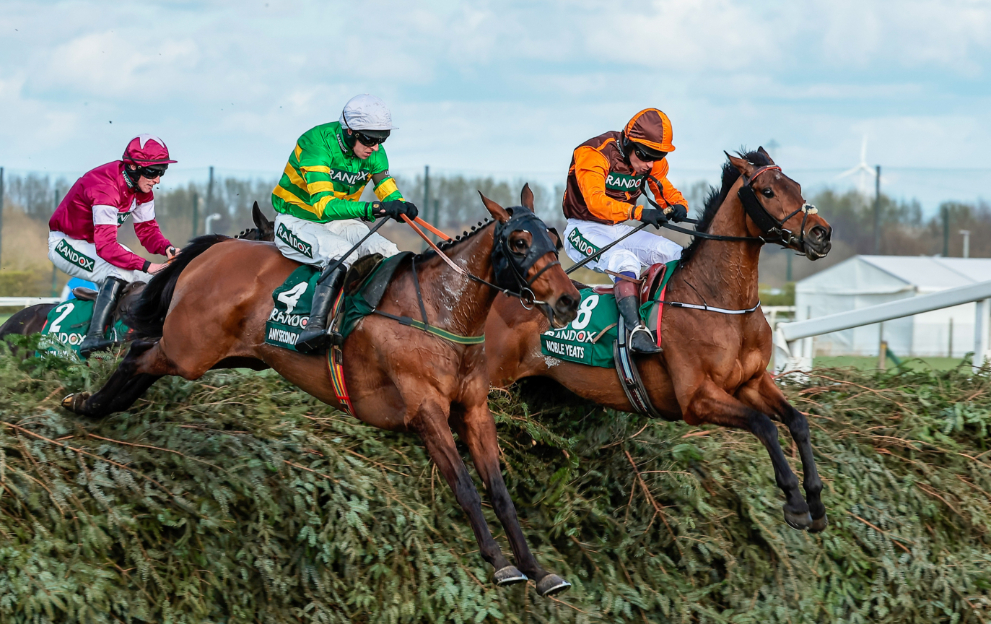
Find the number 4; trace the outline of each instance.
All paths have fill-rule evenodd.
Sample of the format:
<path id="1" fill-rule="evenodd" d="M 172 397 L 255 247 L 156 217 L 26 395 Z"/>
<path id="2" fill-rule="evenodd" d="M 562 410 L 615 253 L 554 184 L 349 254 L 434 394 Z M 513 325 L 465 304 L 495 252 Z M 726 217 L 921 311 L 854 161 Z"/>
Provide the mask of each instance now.
<path id="1" fill-rule="evenodd" d="M 278 300 L 287 306 L 287 313 L 291 314 L 295 308 L 300 298 L 306 290 L 309 282 L 301 282 L 289 290 L 278 295 Z"/>

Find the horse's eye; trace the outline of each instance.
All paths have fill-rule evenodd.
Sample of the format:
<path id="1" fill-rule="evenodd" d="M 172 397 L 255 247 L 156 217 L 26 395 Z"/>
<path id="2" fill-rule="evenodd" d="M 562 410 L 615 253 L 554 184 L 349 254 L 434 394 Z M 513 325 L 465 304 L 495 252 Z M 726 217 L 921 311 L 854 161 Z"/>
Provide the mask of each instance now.
<path id="1" fill-rule="evenodd" d="M 523 239 L 518 239 L 513 242 L 514 249 L 521 252 L 526 250 L 526 243 Z"/>
<path id="2" fill-rule="evenodd" d="M 766 197 L 771 199 L 774 195 L 773 190 L 770 188 L 766 188 L 762 190 L 762 194 Z"/>

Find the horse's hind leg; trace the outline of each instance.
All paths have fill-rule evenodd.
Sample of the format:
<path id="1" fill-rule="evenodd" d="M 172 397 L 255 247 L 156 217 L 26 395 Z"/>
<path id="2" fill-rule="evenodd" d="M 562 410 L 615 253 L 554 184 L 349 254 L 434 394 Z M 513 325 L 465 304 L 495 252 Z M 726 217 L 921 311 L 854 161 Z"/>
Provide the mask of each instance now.
<path id="1" fill-rule="evenodd" d="M 495 424 L 486 401 L 470 409 L 462 415 L 455 415 L 452 421 L 461 439 L 468 447 L 477 470 L 486 487 L 493 508 L 505 531 L 516 561 L 524 573 L 535 579 L 538 595 L 547 596 L 567 590 L 571 585 L 558 575 L 548 572 L 541 567 L 530 550 L 520 526 L 516 510 L 503 478 L 499 458 L 499 448 Z"/>
<path id="2" fill-rule="evenodd" d="M 161 375 L 138 372 L 141 356 L 156 346 L 155 342 L 135 341 L 117 369 L 100 390 L 91 395 L 85 392 L 68 395 L 62 402 L 63 407 L 78 414 L 93 417 L 101 417 L 129 408 Z"/>
<path id="3" fill-rule="evenodd" d="M 435 403 L 425 401 L 413 419 L 413 426 L 421 436 L 432 459 L 453 491 L 458 502 L 467 515 L 483 558 L 496 569 L 495 581 L 501 586 L 526 581 L 526 577 L 512 566 L 502 553 L 497 543 L 491 534 L 482 512 L 480 498 L 470 475 L 457 450 L 453 436 L 447 422 L 445 411 Z"/>
<path id="4" fill-rule="evenodd" d="M 788 428 L 798 449 L 802 463 L 804 480 L 803 484 L 813 523 L 809 527 L 809 532 L 821 532 L 828 524 L 825 507 L 821 499 L 822 482 L 818 474 L 810 439 L 810 432 L 806 416 L 789 403 L 769 374 L 765 373 L 759 380 L 755 392 L 741 392 L 741 399 L 759 409 L 777 415 Z"/>
<path id="5" fill-rule="evenodd" d="M 778 441 L 778 430 L 769 416 L 746 405 L 708 380 L 700 387 L 692 398 L 686 411 L 685 420 L 689 422 L 702 422 L 750 430 L 763 443 L 771 459 L 775 474 L 776 482 L 785 495 L 787 503 L 782 507 L 786 522 L 795 529 L 805 530 L 813 524 L 809 506 L 799 491 L 798 479 L 790 467 Z"/>

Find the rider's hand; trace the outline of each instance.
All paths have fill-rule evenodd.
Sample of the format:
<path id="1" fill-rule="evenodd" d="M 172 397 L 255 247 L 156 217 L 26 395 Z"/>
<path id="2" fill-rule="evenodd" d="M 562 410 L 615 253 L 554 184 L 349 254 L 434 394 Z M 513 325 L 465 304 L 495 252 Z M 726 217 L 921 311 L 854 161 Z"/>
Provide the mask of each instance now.
<path id="1" fill-rule="evenodd" d="M 639 220 L 644 223 L 647 223 L 657 228 L 668 221 L 662 210 L 651 208 L 642 208 L 642 214 Z"/>
<path id="2" fill-rule="evenodd" d="M 168 260 L 172 260 L 179 254 L 181 250 L 173 246 L 169 246 L 166 250 L 165 254 Z"/>
<path id="3" fill-rule="evenodd" d="M 682 205 L 673 205 L 666 211 L 666 215 L 669 220 L 678 223 L 688 218 L 687 208 Z"/>
<path id="4" fill-rule="evenodd" d="M 375 218 L 384 216 L 398 221 L 402 221 L 402 214 L 412 219 L 416 219 L 418 211 L 415 205 L 411 202 L 395 200 L 378 203 L 378 202 L 372 204 L 372 214 Z"/>
<path id="5" fill-rule="evenodd" d="M 147 273 L 154 275 L 163 269 L 168 265 L 160 263 L 151 263 L 148 268 Z"/>

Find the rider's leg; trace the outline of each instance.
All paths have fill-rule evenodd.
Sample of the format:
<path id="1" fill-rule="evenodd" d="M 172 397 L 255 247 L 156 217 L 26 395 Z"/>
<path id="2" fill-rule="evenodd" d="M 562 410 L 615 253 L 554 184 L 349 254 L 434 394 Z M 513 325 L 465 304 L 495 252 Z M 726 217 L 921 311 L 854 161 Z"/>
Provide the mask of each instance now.
<path id="1" fill-rule="evenodd" d="M 385 258 L 398 254 L 399 250 L 395 244 L 378 233 L 374 233 L 349 257 L 349 261 L 353 263 L 363 256 L 379 253 Z M 366 224 L 358 220 L 344 220 L 327 223 L 327 230 L 344 238 L 352 245 L 357 244 L 364 236 L 368 234 L 369 228 Z"/>
<path id="2" fill-rule="evenodd" d="M 332 271 L 323 281 L 316 284 L 311 305 L 311 311 L 306 326 L 300 334 L 296 343 L 296 350 L 305 354 L 317 353 L 325 349 L 334 341 L 335 337 L 330 335 L 327 331 L 328 316 L 330 308 L 343 281 L 347 270 L 346 266 L 342 264 Z"/>
<path id="3" fill-rule="evenodd" d="M 123 289 L 127 282 L 117 277 L 107 277 L 101 286 L 93 307 L 93 313 L 87 333 L 80 347 L 80 355 L 85 358 L 94 352 L 107 349 L 114 345 L 116 341 L 105 339 L 105 332 L 111 316 Z"/>
<path id="4" fill-rule="evenodd" d="M 663 350 L 657 346 L 652 335 L 642 323 L 639 312 L 640 302 L 638 284 L 621 278 L 617 278 L 614 292 L 618 309 L 623 318 L 628 332 L 630 348 L 634 353 L 649 354 L 659 353 Z M 609 271 L 636 279 L 640 268 L 640 262 L 632 252 L 619 248 L 614 248 L 604 254 L 604 262 Z"/>
<path id="5" fill-rule="evenodd" d="M 275 221 L 275 240 L 277 247 L 283 255 L 295 261 L 325 269 L 332 262 L 347 253 L 368 231 L 368 227 L 357 220 L 342 220 L 325 223 L 316 223 L 286 215 L 278 214 Z M 398 249 L 382 237 L 378 237 L 384 244 L 372 236 L 357 250 L 348 257 L 340 268 L 316 286 L 312 303 L 310 316 L 296 343 L 297 350 L 303 353 L 316 353 L 326 348 L 335 338 L 327 333 L 328 313 L 348 267 L 361 256 L 369 253 L 396 254 Z"/>
<path id="6" fill-rule="evenodd" d="M 666 263 L 680 258 L 683 248 L 676 243 L 662 236 L 644 230 L 631 235 L 616 246 L 632 252 L 643 266 L 649 266 L 660 263 Z M 619 227 L 630 228 L 624 225 Z"/>

